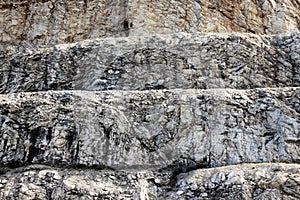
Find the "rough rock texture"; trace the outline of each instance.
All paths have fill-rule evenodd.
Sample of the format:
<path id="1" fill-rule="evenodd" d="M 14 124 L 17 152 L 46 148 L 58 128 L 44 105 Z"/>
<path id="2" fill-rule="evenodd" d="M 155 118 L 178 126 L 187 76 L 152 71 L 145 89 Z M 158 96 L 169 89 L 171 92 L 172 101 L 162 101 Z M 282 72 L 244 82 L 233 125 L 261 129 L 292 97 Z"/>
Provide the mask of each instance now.
<path id="1" fill-rule="evenodd" d="M 189 173 L 182 173 L 174 174 L 167 171 L 158 172 L 149 170 L 145 171 L 116 171 L 106 170 L 100 171 L 91 169 L 87 170 L 77 169 L 63 169 L 40 165 L 33 165 L 29 167 L 18 168 L 0 175 L 0 199 L 51 199 L 55 200 L 62 199 L 162 199 L 205 199 L 203 200 L 218 199 L 247 200 L 254 199 L 287 199 L 296 200 L 300 198 L 300 169 L 299 165 L 291 164 L 273 164 L 250 164 L 236 165 L 211 169 L 203 169 L 190 171 Z"/>
<path id="2" fill-rule="evenodd" d="M 101 39 L 65 45 L 59 45 L 49 48 L 3 48 L 0 55 L 0 74 L 0 93 L 7 93 L 25 91 L 58 90 L 66 89 L 87 90 L 127 89 L 131 90 L 189 88 L 205 89 L 210 88 L 233 88 L 240 89 L 264 87 L 300 86 L 300 34 L 294 34 L 270 37 L 270 36 L 245 35 L 237 34 L 226 35 L 218 34 L 214 35 L 204 34 L 182 34 L 159 35 L 148 37 L 136 37 Z"/>
<path id="3" fill-rule="evenodd" d="M 243 1 L 203 0 L 117 0 L 113 1 L 95 0 L 68 1 L 64 0 L 0 0 L 0 199 L 139 199 L 143 200 L 156 199 L 300 199 L 300 33 L 299 0 L 247 0 Z"/>
<path id="4" fill-rule="evenodd" d="M 300 190 L 300 176 L 299 165 L 273 164 L 242 164 L 244 165 L 231 166 L 212 169 L 205 169 L 193 171 L 186 174 L 182 174 L 177 177 L 176 185 L 172 192 L 169 192 L 168 195 L 164 195 L 164 198 L 169 199 L 227 199 L 238 200 L 261 199 L 291 199 L 295 200 L 300 198 L 299 192 Z"/>
<path id="5" fill-rule="evenodd" d="M 47 45 L 61 43 L 72 42 L 90 38 L 96 38 L 106 36 L 125 36 L 124 21 L 126 18 L 128 0 L 116 0 L 112 1 L 100 0 L 91 1 L 87 0 L 79 0 L 74 1 L 56 0 L 6 0 L 0 2 L 0 44 L 8 45 L 13 44 L 21 44 L 28 45 L 45 44 Z"/>
<path id="6" fill-rule="evenodd" d="M 162 33 L 183 32 L 221 32 L 225 33 L 232 32 L 241 32 L 261 34 L 274 34 L 299 31 L 300 21 L 300 0 L 251 0 L 243 1 L 235 0 L 231 1 L 219 0 L 174 0 L 170 1 L 160 0 L 116 0 L 112 1 L 98 0 L 79 0 L 75 1 L 55 0 L 4 0 L 0 2 L 0 44 L 10 45 L 11 44 L 35 44 L 39 44 L 47 45 L 79 41 L 85 39 L 91 39 L 99 37 L 114 36 L 142 35 Z"/>
<path id="7" fill-rule="evenodd" d="M 248 162 L 299 162 L 300 98 L 300 88 L 288 88 L 282 89 L 258 89 L 245 91 L 224 89 L 204 90 L 172 90 L 134 91 L 88 92 L 78 91 L 70 92 L 22 93 L 0 96 L 1 135 L 0 146 L 1 166 L 20 166 L 34 163 L 54 165 L 81 166 L 102 168 L 107 167 L 118 169 L 131 168 L 165 167 L 181 165 L 189 167 L 197 167 L 202 166 L 209 167 Z"/>
<path id="8" fill-rule="evenodd" d="M 299 31 L 300 17 L 300 0 L 244 0 L 246 1 L 234 0 L 230 1 L 224 0 L 174 0 L 170 1 L 158 0 L 133 0 L 128 4 L 133 6 L 133 12 L 128 14 L 133 25 L 132 34 L 154 33 L 161 32 L 159 33 L 181 32 L 179 31 L 188 32 L 221 32 L 225 33 L 232 32 L 243 32 L 261 34 L 275 34 Z"/>

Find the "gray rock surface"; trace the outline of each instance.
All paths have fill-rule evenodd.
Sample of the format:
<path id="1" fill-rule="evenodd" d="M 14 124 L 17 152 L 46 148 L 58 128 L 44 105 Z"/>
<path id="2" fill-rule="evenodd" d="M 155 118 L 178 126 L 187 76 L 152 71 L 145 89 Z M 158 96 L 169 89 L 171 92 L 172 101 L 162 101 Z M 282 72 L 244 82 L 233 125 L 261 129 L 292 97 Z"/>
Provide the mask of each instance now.
<path id="1" fill-rule="evenodd" d="M 89 92 L 79 91 L 24 93 L 0 95 L 1 132 L 0 149 L 1 166 L 21 166 L 34 163 L 61 166 L 79 166 L 101 168 L 107 167 L 116 169 L 135 168 L 139 169 L 156 168 L 182 168 L 181 170 L 203 166 L 210 167 L 241 163 L 276 162 L 299 162 L 299 141 L 300 119 L 299 101 L 300 93 L 299 87 L 291 88 L 286 87 L 275 89 L 235 90 L 225 89 L 197 90 L 179 90 L 125 91 Z"/>
<path id="2" fill-rule="evenodd" d="M 300 198 L 300 186 L 299 165 L 275 164 L 251 164 L 235 165 L 212 169 L 205 169 L 197 170 L 184 174 L 178 175 L 174 190 L 163 196 L 168 199 L 229 199 L 235 200 L 266 199 L 288 199 L 295 200 Z"/>
<path id="3" fill-rule="evenodd" d="M 300 167 L 296 164 L 274 164 L 246 164 L 229 166 L 210 169 L 200 169 L 191 171 L 187 173 L 180 173 L 175 175 L 167 171 L 158 172 L 149 170 L 145 171 L 118 171 L 104 170 L 100 171 L 91 169 L 63 169 L 40 165 L 33 165 L 26 167 L 16 169 L 0 175 L 0 199 L 51 199 L 55 200 L 64 199 L 140 199 L 144 200 L 149 199 L 226 199 L 238 200 L 263 199 L 287 199 L 296 200 L 300 198 Z"/>
<path id="4" fill-rule="evenodd" d="M 66 1 L 62 0 L 7 0 L 0 2 L 0 44 L 5 45 L 17 45 L 21 44 L 32 45 L 51 45 L 61 43 L 66 43 L 80 41 L 84 39 L 94 39 L 100 37 L 115 36 L 141 35 L 144 36 L 149 34 L 183 32 L 193 33 L 196 32 L 217 32 L 221 33 L 238 32 L 262 34 L 275 34 L 295 32 L 299 32 L 300 17 L 300 4 L 299 0 L 248 0 L 243 2 L 236 0 L 231 1 L 219 0 L 175 0 L 171 1 L 159 0 L 116 0 L 112 1 L 98 0 L 91 1 L 87 0 Z"/>
<path id="5" fill-rule="evenodd" d="M 0 199 L 12 200 L 45 199 L 139 199 L 143 200 L 156 199 L 300 199 L 300 157 L 299 153 L 300 131 L 300 0 L 247 0 L 243 1 L 205 0 L 117 0 L 113 1 L 95 0 L 66 1 L 62 0 L 0 0 Z"/>
<path id="6" fill-rule="evenodd" d="M 242 89 L 264 87 L 300 86 L 300 34 L 292 34 L 277 36 L 259 36 L 251 34 L 232 34 L 228 35 L 218 34 L 187 34 L 178 34 L 143 37 L 111 38 L 86 41 L 78 43 L 59 45 L 49 48 L 32 48 L 14 47 L 2 48 L 0 56 L 0 93 L 6 93 L 28 91 L 55 90 L 68 90 L 72 89 L 81 90 L 104 90 L 119 89 L 130 90 L 192 88 L 202 89 L 213 88 L 229 88 Z"/>

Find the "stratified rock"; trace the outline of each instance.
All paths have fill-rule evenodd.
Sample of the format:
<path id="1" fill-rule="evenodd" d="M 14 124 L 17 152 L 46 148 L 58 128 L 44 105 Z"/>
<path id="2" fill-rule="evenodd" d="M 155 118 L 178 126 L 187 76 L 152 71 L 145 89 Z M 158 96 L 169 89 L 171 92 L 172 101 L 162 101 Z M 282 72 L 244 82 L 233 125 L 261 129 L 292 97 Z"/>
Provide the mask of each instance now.
<path id="1" fill-rule="evenodd" d="M 227 35 L 187 34 L 160 35 L 149 37 L 137 37 L 100 39 L 64 45 L 59 45 L 49 48 L 3 48 L 0 57 L 0 93 L 6 93 L 28 91 L 57 90 L 69 89 L 84 90 L 102 90 L 121 89 L 130 90 L 190 88 L 204 89 L 209 88 L 233 88 L 238 89 L 266 87 L 300 86 L 300 34 L 295 34 L 280 36 L 265 36 L 233 34 Z"/>
<path id="2" fill-rule="evenodd" d="M 108 167 L 116 169 L 137 168 L 175 168 L 182 171 L 201 166 L 210 167 L 249 162 L 299 162 L 299 133 L 300 125 L 299 106 L 300 92 L 299 87 L 293 88 L 286 87 L 275 89 L 234 90 L 226 89 L 198 90 L 178 90 L 126 91 L 93 92 L 75 91 L 24 93 L 0 95 L 1 131 L 0 150 L 1 166 L 20 166 L 34 163 L 61 166 L 81 166 L 99 168 Z"/>
<path id="3" fill-rule="evenodd" d="M 56 200 L 67 199 L 149 199 L 157 199 L 158 194 L 156 194 L 165 188 L 158 188 L 148 180 L 154 179 L 154 173 L 150 171 L 113 171 L 105 170 L 101 171 L 90 169 L 64 169 L 39 165 L 32 165 L 25 167 L 15 169 L 0 175 L 0 199 L 22 199 L 26 200 L 41 199 L 41 200 L 48 199 Z"/>
<path id="4" fill-rule="evenodd" d="M 247 164 L 230 166 L 212 169 L 206 169 L 196 170 L 186 174 L 182 174 L 179 176 L 174 189 L 166 195 L 162 195 L 162 199 L 201 199 L 205 200 L 216 199 L 244 200 L 261 199 L 265 200 L 268 199 L 283 199 L 296 200 L 300 198 L 300 170 L 299 165 L 287 164 L 274 164 Z"/>
<path id="5" fill-rule="evenodd" d="M 241 2 L 237 0 L 230 1 L 218 0 L 177 0 L 173 1 L 157 0 L 116 0 L 112 1 L 98 0 L 89 1 L 85 0 L 70 1 L 60 0 L 51 1 L 49 0 L 10 0 L 0 2 L 0 44 L 11 45 L 25 44 L 30 45 L 49 45 L 61 43 L 75 42 L 85 39 L 94 39 L 100 37 L 115 36 L 144 35 L 162 33 L 187 32 L 191 33 L 198 32 L 216 32 L 220 33 L 237 32 L 264 34 L 275 34 L 299 31 L 300 17 L 300 2 L 297 0 L 268 0 L 262 1 L 250 0 Z"/>
<path id="6" fill-rule="evenodd" d="M 300 199 L 300 18 L 300 0 L 248 0 L 244 1 L 204 0 L 116 0 L 112 1 L 98 0 L 79 0 L 75 1 L 57 0 L 0 0 L 0 199 L 12 200 L 23 199 L 175 199 Z"/>
<path id="7" fill-rule="evenodd" d="M 27 167 L 17 168 L 0 175 L 0 199 L 51 199 L 55 200 L 64 199 L 141 199 L 145 200 L 164 199 L 204 199 L 202 200 L 217 199 L 247 200 L 256 199 L 285 199 L 296 200 L 300 198 L 300 166 L 295 164 L 269 163 L 271 164 L 245 164 L 209 169 L 199 169 L 186 173 L 178 174 L 175 176 L 170 172 L 158 172 L 149 170 L 145 171 L 117 171 L 105 170 L 101 171 L 89 169 L 64 169 L 40 165 L 32 165 Z"/>

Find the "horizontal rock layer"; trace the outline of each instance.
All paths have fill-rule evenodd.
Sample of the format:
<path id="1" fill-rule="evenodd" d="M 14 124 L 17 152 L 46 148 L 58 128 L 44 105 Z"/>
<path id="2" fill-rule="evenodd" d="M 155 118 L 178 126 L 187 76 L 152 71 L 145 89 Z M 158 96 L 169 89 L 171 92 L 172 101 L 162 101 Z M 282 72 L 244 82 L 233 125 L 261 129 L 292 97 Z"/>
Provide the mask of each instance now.
<path id="1" fill-rule="evenodd" d="M 6 93 L 28 91 L 59 90 L 106 90 L 117 89 L 132 90 L 190 88 L 204 89 L 211 88 L 234 88 L 238 89 L 266 87 L 300 86 L 300 35 L 296 34 L 277 36 L 265 36 L 233 34 L 226 35 L 222 34 L 211 35 L 207 34 L 187 34 L 162 35 L 143 37 L 113 38 L 85 41 L 78 43 L 59 45 L 49 48 L 2 47 L 0 58 L 0 93 Z"/>
<path id="2" fill-rule="evenodd" d="M 220 32 L 224 33 L 233 32 L 240 32 L 262 34 L 275 34 L 299 31 L 300 17 L 300 4 L 299 0 L 277 0 L 259 1 L 251 0 L 242 2 L 237 0 L 230 1 L 218 0 L 178 0 L 174 1 L 154 0 L 150 1 L 144 0 L 117 0 L 113 1 L 95 0 L 91 1 L 83 0 L 71 1 L 57 0 L 53 1 L 47 0 L 31 0 L 27 1 L 21 0 L 0 1 L 0 45 L 17 45 L 21 44 L 34 45 L 51 45 L 61 43 L 66 43 L 79 41 L 85 39 L 92 39 L 100 37 L 115 36 L 144 35 L 162 33 L 187 32 L 191 33 L 198 32 Z"/>
<path id="3" fill-rule="evenodd" d="M 173 190 L 163 197 L 167 199 L 222 199 L 241 200 L 264 199 L 284 199 L 295 200 L 300 198 L 300 186 L 299 165 L 289 164 L 291 165 L 275 163 L 273 164 L 247 164 L 223 167 L 219 168 L 198 170 L 190 172 L 186 174 L 182 174 L 177 177 L 176 187 Z"/>
<path id="4" fill-rule="evenodd" d="M 125 91 L 92 92 L 76 91 L 70 91 L 9 94 L 0 96 L 1 137 L 0 142 L 0 162 L 2 166 L 13 167 L 31 164 L 43 164 L 59 166 L 77 166 L 98 168 L 131 169 L 172 168 L 183 171 L 200 167 L 210 167 L 249 162 L 257 163 L 264 162 L 299 162 L 299 146 L 300 114 L 299 106 L 300 88 L 286 88 L 272 89 L 237 90 L 223 89 L 199 90 L 179 90 Z"/>
<path id="5" fill-rule="evenodd" d="M 14 169 L 6 173 L 0 175 L 0 199 L 51 199 L 55 200 L 62 199 L 202 199 L 206 200 L 211 199 L 229 199 L 236 200 L 265 199 L 288 199 L 295 200 L 300 198 L 300 175 L 300 166 L 295 164 L 269 163 L 271 164 L 247 164 L 230 166 L 211 169 L 200 169 L 180 174 L 175 175 L 167 171 L 163 172 L 147 171 L 111 171 L 107 170 L 103 171 L 80 169 L 63 169 L 39 165 L 33 165 L 26 167 Z"/>

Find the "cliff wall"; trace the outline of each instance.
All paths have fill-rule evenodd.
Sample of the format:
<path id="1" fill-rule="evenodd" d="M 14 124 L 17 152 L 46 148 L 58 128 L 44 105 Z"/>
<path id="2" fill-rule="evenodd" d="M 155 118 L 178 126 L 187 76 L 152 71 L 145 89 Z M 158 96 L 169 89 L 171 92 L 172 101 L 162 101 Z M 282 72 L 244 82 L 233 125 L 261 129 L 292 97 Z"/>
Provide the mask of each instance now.
<path id="1" fill-rule="evenodd" d="M 114 1 L 88 0 L 70 1 L 56 0 L 12 1 L 0 1 L 0 199 L 222 199 L 300 199 L 299 153 L 300 131 L 300 67 L 299 0 L 220 1 L 177 0 L 173 1 L 118 0 Z"/>

